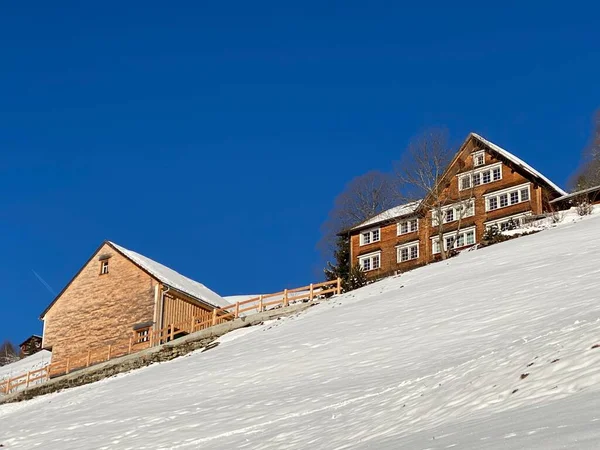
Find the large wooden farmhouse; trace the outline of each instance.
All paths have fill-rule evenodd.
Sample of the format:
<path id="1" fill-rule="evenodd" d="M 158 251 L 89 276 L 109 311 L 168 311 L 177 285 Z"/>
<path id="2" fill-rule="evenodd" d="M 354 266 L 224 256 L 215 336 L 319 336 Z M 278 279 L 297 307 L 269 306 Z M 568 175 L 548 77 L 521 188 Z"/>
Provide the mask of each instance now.
<path id="1" fill-rule="evenodd" d="M 195 316 L 200 316 L 227 304 L 225 300 L 202 284 L 186 277 L 165 266 L 137 253 L 107 241 L 99 247 L 67 285 L 41 315 L 44 325 L 42 348 L 52 351 L 53 362 L 78 354 L 83 354 L 91 349 L 108 345 L 130 337 L 134 332 L 141 336 L 153 329 L 163 328 L 167 324 L 177 323 Z"/>
<path id="2" fill-rule="evenodd" d="M 442 250 L 467 248 L 481 241 L 487 229 L 493 226 L 504 229 L 508 226 L 521 225 L 527 217 L 539 215 L 550 208 L 550 202 L 568 194 L 532 167 L 509 152 L 472 132 L 466 139 L 442 176 L 437 203 L 429 198 L 390 209 L 354 227 L 345 233 L 350 234 L 351 260 L 353 264 L 359 264 L 369 277 L 374 278 L 410 269 L 437 260 Z M 432 204 L 443 205 L 432 208 Z"/>

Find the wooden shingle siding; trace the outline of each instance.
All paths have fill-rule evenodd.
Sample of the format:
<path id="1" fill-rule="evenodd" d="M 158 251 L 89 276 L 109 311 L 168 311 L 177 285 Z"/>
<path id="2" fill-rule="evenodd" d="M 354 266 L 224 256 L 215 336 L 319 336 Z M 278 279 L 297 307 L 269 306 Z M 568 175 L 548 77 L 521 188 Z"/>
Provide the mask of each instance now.
<path id="1" fill-rule="evenodd" d="M 155 286 L 157 282 L 129 260 L 105 244 L 99 249 L 67 287 L 44 316 L 44 331 L 43 344 L 44 348 L 51 349 L 53 361 L 57 361 L 67 355 L 83 353 L 89 348 L 108 345 L 113 341 L 128 336 L 136 323 L 153 322 Z M 109 273 L 100 275 L 100 266 L 99 255 L 110 254 L 109 263 Z"/>

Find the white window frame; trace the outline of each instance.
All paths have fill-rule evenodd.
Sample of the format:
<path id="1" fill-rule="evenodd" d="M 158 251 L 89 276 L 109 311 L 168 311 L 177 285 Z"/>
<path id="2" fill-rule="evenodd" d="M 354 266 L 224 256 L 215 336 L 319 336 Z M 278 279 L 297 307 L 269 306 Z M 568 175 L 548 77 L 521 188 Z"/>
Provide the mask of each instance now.
<path id="1" fill-rule="evenodd" d="M 477 244 L 477 240 L 476 227 L 472 226 L 457 231 L 447 232 L 442 236 L 444 248 L 444 251 L 448 251 L 446 239 L 451 237 L 454 238 L 454 243 L 453 248 L 461 248 Z M 441 253 L 438 243 L 439 243 L 439 237 L 430 237 L 432 244 L 432 253 L 437 254 Z M 471 232 L 473 232 L 473 243 L 467 244 L 466 241 L 466 235 Z M 465 243 L 461 247 L 457 247 L 456 243 L 459 242 L 461 235 Z"/>
<path id="2" fill-rule="evenodd" d="M 372 244 L 380 241 L 381 239 L 381 230 L 378 226 L 378 228 L 374 228 L 366 230 L 360 232 L 360 241 L 359 245 L 362 246 Z M 369 235 L 369 242 L 365 242 L 365 235 Z M 377 239 L 374 239 L 374 236 L 377 231 Z"/>
<path id="3" fill-rule="evenodd" d="M 441 211 L 443 219 L 442 220 L 442 224 L 452 223 L 465 218 L 472 217 L 475 215 L 475 198 L 471 198 L 466 200 L 442 207 Z M 431 209 L 432 225 L 435 226 L 439 226 L 439 221 L 436 215 L 437 209 Z M 447 211 L 452 210 L 453 220 L 447 220 Z M 467 203 L 471 204 L 467 206 L 467 210 L 464 213 L 459 210 L 459 207 L 464 207 Z"/>
<path id="4" fill-rule="evenodd" d="M 533 211 L 527 211 L 527 212 L 503 217 L 499 219 L 496 219 L 492 221 L 488 221 L 484 223 L 484 228 L 485 226 L 486 231 L 496 225 L 500 230 L 500 225 L 505 222 L 518 220 L 521 222 L 525 218 L 533 215 Z M 520 226 L 522 226 L 522 222 L 521 224 Z"/>
<path id="5" fill-rule="evenodd" d="M 482 168 L 465 172 L 458 174 L 458 185 L 460 191 L 462 191 L 477 187 L 486 184 L 492 183 L 503 179 L 503 172 L 502 168 L 503 164 L 500 162 L 492 165 L 486 165 Z M 488 172 L 489 172 L 489 181 L 484 183 L 482 174 Z M 497 179 L 494 178 L 494 170 L 500 168 L 500 177 Z M 463 188 L 463 179 L 468 177 L 469 181 L 468 186 Z M 480 178 L 480 182 L 476 186 L 474 183 L 474 178 L 477 174 Z"/>
<path id="6" fill-rule="evenodd" d="M 420 255 L 419 244 L 419 240 L 414 241 L 396 246 L 397 259 L 397 263 L 402 263 L 418 259 Z M 401 256 L 401 252 L 404 248 L 408 250 L 408 259 L 402 260 Z M 412 257 L 411 249 L 416 246 L 417 251 L 415 257 Z"/>
<path id="7" fill-rule="evenodd" d="M 479 167 L 485 165 L 485 150 L 481 150 L 472 153 L 473 166 L 475 167 Z M 480 157 L 483 157 L 483 161 L 479 164 L 477 163 Z"/>
<path id="8" fill-rule="evenodd" d="M 398 222 L 397 227 L 397 236 L 398 236 L 411 233 L 418 231 L 419 227 L 419 222 L 417 218 L 411 218 L 413 219 L 409 219 Z M 407 230 L 409 230 L 405 232 L 401 231 L 401 229 L 403 224 L 407 224 Z"/>
<path id="9" fill-rule="evenodd" d="M 360 266 L 362 270 L 366 272 L 376 270 L 381 268 L 381 251 L 376 251 L 378 252 L 374 252 L 367 254 L 358 256 L 357 258 Z M 364 261 L 369 259 L 369 268 L 365 270 Z M 373 263 L 376 256 L 378 259 L 378 264 L 375 268 Z"/>
<path id="10" fill-rule="evenodd" d="M 496 211 L 513 205 L 523 203 L 529 202 L 531 199 L 531 183 L 526 183 L 520 185 L 514 186 L 487 194 L 484 195 L 485 203 L 485 211 L 488 212 Z M 507 195 L 508 202 L 505 206 L 501 206 L 500 199 L 503 195 Z M 490 199 L 496 198 L 497 207 L 490 210 Z M 516 192 L 518 195 L 518 202 L 512 202 L 513 198 L 511 194 Z M 523 199 L 522 191 L 527 191 L 527 199 Z"/>
<path id="11" fill-rule="evenodd" d="M 101 261 L 101 266 L 100 273 L 101 275 L 105 275 L 109 273 L 109 264 L 108 259 L 105 259 Z"/>

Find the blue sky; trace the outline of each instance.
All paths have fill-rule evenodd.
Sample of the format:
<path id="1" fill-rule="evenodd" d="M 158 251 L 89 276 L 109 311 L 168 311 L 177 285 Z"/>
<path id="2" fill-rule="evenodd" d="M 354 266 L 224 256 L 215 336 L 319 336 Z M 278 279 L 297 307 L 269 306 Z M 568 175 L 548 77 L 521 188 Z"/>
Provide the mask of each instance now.
<path id="1" fill-rule="evenodd" d="M 520 156 L 564 187 L 589 136 L 593 112 L 600 107 L 598 5 L 593 2 L 523 2 L 489 6 L 484 2 L 429 2 L 404 6 L 403 2 L 307 1 L 299 2 L 133 2 L 4 2 L 0 15 L 0 227 L 3 250 L 0 303 L 0 337 L 19 341 L 42 329 L 39 314 L 53 298 L 32 272 L 37 273 L 58 293 L 102 241 L 106 238 L 146 255 L 208 285 L 222 295 L 269 292 L 310 282 L 320 277 L 319 228 L 338 193 L 350 179 L 372 169 L 389 170 L 412 136 L 427 127 L 445 125 L 457 143 L 473 130 Z"/>

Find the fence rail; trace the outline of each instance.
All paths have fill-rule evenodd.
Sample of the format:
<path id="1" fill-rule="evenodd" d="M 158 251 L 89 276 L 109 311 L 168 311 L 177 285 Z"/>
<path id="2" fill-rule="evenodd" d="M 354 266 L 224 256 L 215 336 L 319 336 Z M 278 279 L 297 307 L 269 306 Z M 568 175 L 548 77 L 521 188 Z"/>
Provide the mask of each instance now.
<path id="1" fill-rule="evenodd" d="M 341 279 L 338 279 L 281 291 L 276 293 L 262 295 L 242 301 L 237 302 L 190 318 L 178 323 L 173 323 L 161 329 L 149 329 L 143 332 L 135 331 L 129 337 L 112 343 L 107 346 L 91 349 L 84 353 L 67 357 L 62 360 L 54 362 L 40 369 L 28 372 L 18 376 L 0 381 L 0 394 L 8 394 L 33 385 L 42 383 L 52 378 L 136 352 L 171 341 L 181 336 L 199 331 L 248 315 L 252 312 L 256 313 L 287 306 L 293 303 L 311 301 L 332 294 L 341 294 Z"/>

